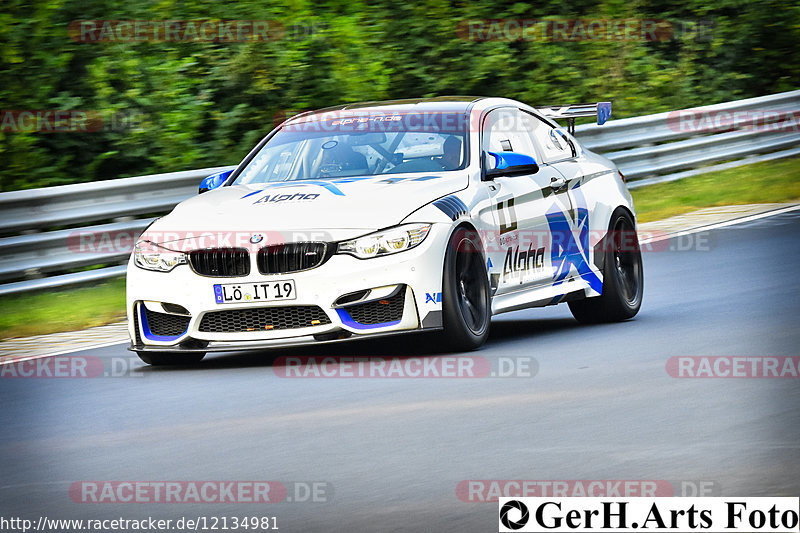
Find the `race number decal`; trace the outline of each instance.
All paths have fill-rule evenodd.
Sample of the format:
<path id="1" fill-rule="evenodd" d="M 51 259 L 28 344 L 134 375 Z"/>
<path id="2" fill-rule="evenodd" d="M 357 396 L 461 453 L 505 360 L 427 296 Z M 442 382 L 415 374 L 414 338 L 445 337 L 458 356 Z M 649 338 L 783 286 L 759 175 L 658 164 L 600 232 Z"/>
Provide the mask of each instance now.
<path id="1" fill-rule="evenodd" d="M 502 201 L 496 205 L 500 224 L 500 235 L 517 229 L 517 217 L 514 208 L 514 197 L 509 198 L 509 199 Z"/>

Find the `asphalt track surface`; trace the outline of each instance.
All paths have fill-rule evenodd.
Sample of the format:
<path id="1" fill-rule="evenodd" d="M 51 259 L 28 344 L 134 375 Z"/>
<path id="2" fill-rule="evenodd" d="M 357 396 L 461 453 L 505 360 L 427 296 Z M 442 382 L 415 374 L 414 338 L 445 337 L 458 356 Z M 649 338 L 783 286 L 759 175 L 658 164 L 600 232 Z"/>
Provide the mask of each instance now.
<path id="1" fill-rule="evenodd" d="M 800 492 L 800 381 L 796 379 L 677 379 L 667 374 L 666 361 L 673 356 L 797 356 L 800 345 L 800 237 L 800 215 L 797 211 L 712 231 L 678 245 L 692 248 L 646 253 L 644 306 L 635 320 L 612 325 L 582 326 L 573 320 L 566 305 L 496 316 L 488 344 L 476 354 L 496 365 L 501 357 L 534 358 L 539 368 L 534 377 L 455 379 L 320 379 L 279 377 L 273 364 L 278 355 L 428 356 L 430 338 L 418 336 L 278 352 L 209 355 L 201 365 L 186 369 L 146 367 L 120 345 L 73 354 L 101 358 L 106 365 L 127 363 L 118 376 L 92 379 L 0 379 L 0 516 L 67 518 L 275 516 L 281 531 L 497 531 L 497 503 L 462 502 L 455 494 L 459 481 L 489 479 L 560 480 L 669 480 L 678 488 L 681 482 L 710 482 L 716 496 L 797 496 Z M 262 480 L 324 482 L 333 487 L 327 502 L 256 504 L 153 504 L 75 503 L 67 493 L 71 483 L 85 481 Z"/>

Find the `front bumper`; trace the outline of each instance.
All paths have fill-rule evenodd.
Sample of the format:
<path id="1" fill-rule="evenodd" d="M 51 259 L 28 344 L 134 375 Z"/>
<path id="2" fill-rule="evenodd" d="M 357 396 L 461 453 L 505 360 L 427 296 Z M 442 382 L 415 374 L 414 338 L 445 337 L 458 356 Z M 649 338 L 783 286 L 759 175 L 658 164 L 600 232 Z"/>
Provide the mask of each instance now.
<path id="1" fill-rule="evenodd" d="M 209 277 L 196 274 L 189 265 L 181 265 L 167 273 L 148 271 L 129 263 L 127 282 L 127 309 L 132 351 L 208 352 L 259 349 L 339 341 L 441 327 L 441 288 L 444 253 L 449 235 L 448 224 L 434 224 L 424 242 L 414 249 L 392 255 L 362 260 L 348 255 L 334 255 L 317 268 L 285 274 L 265 275 L 252 268 L 248 277 Z M 213 285 L 239 283 L 243 285 L 274 282 L 288 279 L 294 280 L 297 299 L 277 302 L 220 304 L 215 301 Z M 342 296 L 353 294 L 361 298 L 349 301 Z M 255 253 L 250 258 L 255 267 Z"/>

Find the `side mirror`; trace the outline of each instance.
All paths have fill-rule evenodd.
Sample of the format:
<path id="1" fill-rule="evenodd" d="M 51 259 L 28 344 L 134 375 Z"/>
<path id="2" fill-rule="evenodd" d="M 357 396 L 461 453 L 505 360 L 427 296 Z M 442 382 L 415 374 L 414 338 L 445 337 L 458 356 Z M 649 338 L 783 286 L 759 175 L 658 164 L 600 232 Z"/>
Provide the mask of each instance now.
<path id="1" fill-rule="evenodd" d="M 485 153 L 495 158 L 495 167 L 486 170 L 485 175 L 487 179 L 491 179 L 503 176 L 514 176 L 534 174 L 540 169 L 534 158 L 528 155 L 515 152 L 502 152 L 500 153 L 490 152 Z"/>
<path id="2" fill-rule="evenodd" d="M 229 170 L 210 175 L 203 179 L 199 187 L 199 195 L 210 190 L 215 189 L 219 187 L 224 184 L 227 179 L 233 171 L 234 169 Z"/>

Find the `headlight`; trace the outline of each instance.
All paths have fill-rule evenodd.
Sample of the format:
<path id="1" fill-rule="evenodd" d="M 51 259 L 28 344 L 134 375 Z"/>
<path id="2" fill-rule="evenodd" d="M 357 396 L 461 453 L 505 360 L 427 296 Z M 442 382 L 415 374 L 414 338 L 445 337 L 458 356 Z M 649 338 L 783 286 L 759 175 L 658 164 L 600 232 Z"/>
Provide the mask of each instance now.
<path id="1" fill-rule="evenodd" d="M 172 270 L 177 266 L 188 262 L 186 254 L 170 250 L 157 245 L 148 241 L 140 241 L 135 245 L 134 254 L 134 263 L 139 267 L 148 270 L 164 272 L 168 272 Z"/>
<path id="2" fill-rule="evenodd" d="M 350 254 L 363 259 L 401 252 L 416 247 L 425 239 L 429 232 L 432 224 L 407 224 L 360 237 L 355 239 L 339 243 L 337 252 Z"/>

